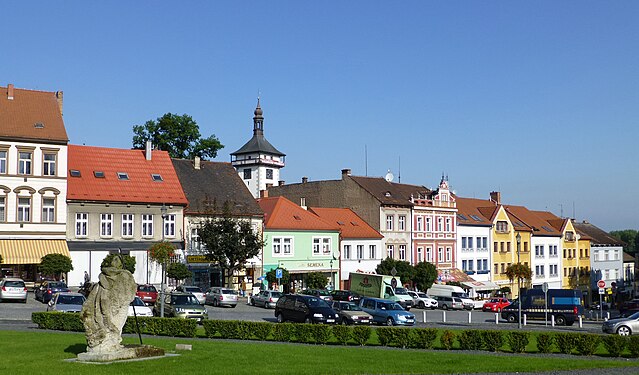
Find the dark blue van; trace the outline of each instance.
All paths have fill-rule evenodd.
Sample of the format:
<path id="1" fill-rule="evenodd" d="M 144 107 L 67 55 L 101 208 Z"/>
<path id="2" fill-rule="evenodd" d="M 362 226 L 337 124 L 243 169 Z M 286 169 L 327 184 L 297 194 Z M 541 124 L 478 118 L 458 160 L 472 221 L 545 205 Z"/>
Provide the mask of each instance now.
<path id="1" fill-rule="evenodd" d="M 581 291 L 572 289 L 549 289 L 547 293 L 547 311 L 544 291 L 540 289 L 521 289 L 521 313 L 526 315 L 527 320 L 545 320 L 546 318 L 550 321 L 553 315 L 557 325 L 573 325 L 580 315 L 582 315 L 584 310 L 581 299 Z M 518 321 L 518 300 L 516 299 L 508 306 L 503 308 L 501 316 L 509 322 L 514 323 Z"/>

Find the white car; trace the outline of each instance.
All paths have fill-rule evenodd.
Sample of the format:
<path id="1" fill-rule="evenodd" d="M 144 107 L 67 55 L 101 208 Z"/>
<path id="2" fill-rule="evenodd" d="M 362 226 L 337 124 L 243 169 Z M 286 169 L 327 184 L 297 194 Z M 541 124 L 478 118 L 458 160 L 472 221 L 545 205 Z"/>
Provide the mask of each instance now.
<path id="1" fill-rule="evenodd" d="M 205 298 L 206 300 L 205 294 L 200 287 L 195 286 L 191 286 L 181 285 L 176 288 L 176 291 L 193 294 L 197 299 L 200 304 L 205 304 Z"/>
<path id="2" fill-rule="evenodd" d="M 425 293 L 412 291 L 406 291 L 413 300 L 416 307 L 423 309 L 429 308 L 434 310 L 437 306 L 437 301 L 429 296 Z"/>
<path id="3" fill-rule="evenodd" d="M 134 305 L 135 307 L 135 315 L 142 317 L 153 317 L 153 312 L 150 307 L 146 306 L 140 297 L 136 296 L 130 304 L 128 308 L 128 316 L 134 316 Z"/>
<path id="4" fill-rule="evenodd" d="M 27 303 L 27 289 L 23 280 L 18 278 L 6 278 L 0 281 L 0 302 L 7 300 L 17 300 L 23 303 Z"/>

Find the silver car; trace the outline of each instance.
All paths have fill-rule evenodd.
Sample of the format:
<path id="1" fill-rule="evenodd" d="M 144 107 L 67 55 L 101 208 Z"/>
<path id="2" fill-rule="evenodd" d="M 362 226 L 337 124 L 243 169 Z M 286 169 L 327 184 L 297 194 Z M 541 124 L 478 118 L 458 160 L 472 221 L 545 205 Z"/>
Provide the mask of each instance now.
<path id="1" fill-rule="evenodd" d="M 205 304 L 209 304 L 215 306 L 228 306 L 233 308 L 237 306 L 238 297 L 237 292 L 234 290 L 222 287 L 211 287 L 205 294 Z"/>
<path id="2" fill-rule="evenodd" d="M 205 294 L 200 287 L 195 286 L 191 286 L 181 285 L 176 288 L 176 291 L 193 294 L 196 297 L 200 304 L 205 304 Z"/>
<path id="3" fill-rule="evenodd" d="M 27 289 L 23 280 L 18 278 L 6 278 L 0 281 L 0 302 L 7 300 L 17 300 L 23 303 L 27 303 Z"/>
<path id="4" fill-rule="evenodd" d="M 81 312 L 84 303 L 86 299 L 83 295 L 79 293 L 67 292 L 59 292 L 54 295 L 48 303 L 47 311 L 72 312 Z"/>
<path id="5" fill-rule="evenodd" d="M 617 334 L 623 336 L 628 336 L 634 334 L 639 334 L 639 312 L 637 312 L 625 318 L 611 319 L 603 323 L 602 328 L 603 333 Z"/>
<path id="6" fill-rule="evenodd" d="M 260 291 L 258 294 L 251 296 L 250 301 L 251 305 L 256 306 L 262 306 L 265 308 L 275 308 L 277 301 L 281 297 L 282 293 L 278 291 L 270 290 Z"/>

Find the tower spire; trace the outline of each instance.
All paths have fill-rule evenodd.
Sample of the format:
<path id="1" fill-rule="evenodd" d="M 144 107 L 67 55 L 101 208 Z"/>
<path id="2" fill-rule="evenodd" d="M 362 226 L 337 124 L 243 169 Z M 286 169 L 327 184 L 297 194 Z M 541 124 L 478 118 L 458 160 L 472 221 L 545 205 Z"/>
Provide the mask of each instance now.
<path id="1" fill-rule="evenodd" d="M 263 112 L 260 106 L 260 97 L 258 93 L 257 103 L 256 110 L 255 108 L 253 120 L 254 124 L 254 128 L 253 131 L 254 135 L 263 135 L 263 123 L 264 119 L 263 116 Z"/>

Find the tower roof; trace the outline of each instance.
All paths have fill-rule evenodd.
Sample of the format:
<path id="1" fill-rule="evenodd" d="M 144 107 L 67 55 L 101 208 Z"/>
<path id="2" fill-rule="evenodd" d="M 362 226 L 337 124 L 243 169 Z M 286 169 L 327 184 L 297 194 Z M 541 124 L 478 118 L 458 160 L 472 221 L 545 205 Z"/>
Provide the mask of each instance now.
<path id="1" fill-rule="evenodd" d="M 263 153 L 280 156 L 285 156 L 285 154 L 276 149 L 264 136 L 263 131 L 263 112 L 260 106 L 260 102 L 258 97 L 258 102 L 255 110 L 253 120 L 254 123 L 253 136 L 249 141 L 238 150 L 230 154 L 233 155 L 239 155 L 253 153 Z"/>

